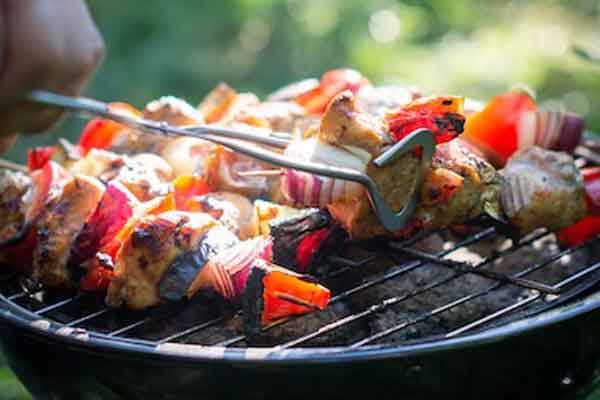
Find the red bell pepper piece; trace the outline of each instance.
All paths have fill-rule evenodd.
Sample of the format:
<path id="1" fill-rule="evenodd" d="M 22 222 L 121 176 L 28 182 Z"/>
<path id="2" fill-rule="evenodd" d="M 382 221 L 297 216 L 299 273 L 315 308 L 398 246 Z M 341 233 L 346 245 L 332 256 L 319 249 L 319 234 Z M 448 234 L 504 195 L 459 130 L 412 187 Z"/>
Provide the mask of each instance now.
<path id="1" fill-rule="evenodd" d="M 131 216 L 121 227 L 111 240 L 106 239 L 102 241 L 102 245 L 100 249 L 92 259 L 86 275 L 80 280 L 80 289 L 88 291 L 97 291 L 106 290 L 114 274 L 113 267 L 113 262 L 122 245 L 129 236 L 138 222 L 144 215 L 157 214 L 175 209 L 175 203 L 172 195 L 159 197 L 145 203 L 138 204 L 133 208 Z"/>
<path id="2" fill-rule="evenodd" d="M 94 118 L 85 126 L 80 137 L 79 144 L 83 155 L 87 154 L 92 148 L 101 149 L 109 148 L 115 140 L 122 132 L 125 127 L 117 122 L 108 119 L 100 118 Z M 131 105 L 124 103 L 109 103 L 110 111 L 133 117 L 138 117 L 142 114 Z"/>
<path id="3" fill-rule="evenodd" d="M 526 93 L 522 91 L 512 91 L 495 97 L 487 103 L 483 110 L 472 115 L 467 119 L 464 133 L 462 137 L 483 151 L 491 162 L 498 166 L 503 166 L 507 160 L 518 148 L 519 125 L 524 113 L 536 111 L 537 107 L 535 101 Z"/>
<path id="4" fill-rule="evenodd" d="M 576 246 L 584 243 L 600 233 L 600 215 L 589 215 L 574 224 L 557 232 L 556 237 L 561 244 L 568 246 Z"/>
<path id="5" fill-rule="evenodd" d="M 92 258 L 96 252 L 108 244 L 116 235 L 127 222 L 133 214 L 133 210 L 139 203 L 136 197 L 124 186 L 120 183 L 111 181 L 108 185 L 97 208 L 90 218 L 77 238 L 71 254 L 71 263 L 78 265 Z"/>
<path id="6" fill-rule="evenodd" d="M 581 172 L 583 176 L 586 193 L 586 199 L 588 210 L 588 214 L 600 215 L 600 167 L 593 167 L 589 168 L 583 168 Z"/>
<path id="7" fill-rule="evenodd" d="M 30 172 L 43 168 L 46 163 L 52 159 L 52 157 L 56 150 L 56 148 L 52 146 L 46 146 L 42 147 L 28 148 L 28 159 L 27 164 Z"/>
<path id="8" fill-rule="evenodd" d="M 434 134 L 435 138 L 437 144 L 445 143 L 455 138 L 463 132 L 465 120 L 463 106 L 464 99 L 459 97 L 443 96 L 437 97 L 420 98 L 402 107 L 397 111 L 388 115 L 386 118 L 389 124 L 390 132 L 395 140 L 399 141 L 412 132 L 417 129 L 424 128 L 431 130 Z"/>
<path id="9" fill-rule="evenodd" d="M 305 108 L 308 113 L 313 114 L 322 114 L 331 100 L 337 95 L 346 90 L 350 90 L 354 95 L 363 87 L 367 87 L 371 85 L 369 81 L 357 71 L 350 69 L 335 69 L 327 72 L 323 75 L 320 81 L 319 86 L 299 95 L 295 99 L 296 102 Z"/>
<path id="10" fill-rule="evenodd" d="M 331 228 L 325 227 L 310 233 L 303 238 L 298 245 L 296 253 L 296 263 L 299 271 L 304 272 L 308 272 L 308 270 L 311 266 L 314 254 L 318 251 L 322 242 L 328 238 L 331 233 Z"/>

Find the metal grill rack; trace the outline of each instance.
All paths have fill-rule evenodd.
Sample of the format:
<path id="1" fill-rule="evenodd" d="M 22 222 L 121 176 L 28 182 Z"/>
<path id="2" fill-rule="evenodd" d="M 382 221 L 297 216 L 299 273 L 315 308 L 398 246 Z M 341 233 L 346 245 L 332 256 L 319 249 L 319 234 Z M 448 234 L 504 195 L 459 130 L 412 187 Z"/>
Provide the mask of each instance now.
<path id="1" fill-rule="evenodd" d="M 510 272 L 494 270 L 494 265 L 498 260 L 525 249 L 533 249 L 541 241 L 554 241 L 553 233 L 543 230 L 535 232 L 522 240 L 504 248 L 496 249 L 476 263 L 459 262 L 452 256 L 458 251 L 476 246 L 486 241 L 499 242 L 503 237 L 496 227 L 484 225 L 474 229 L 473 233 L 454 243 L 445 242 L 440 248 L 423 250 L 419 244 L 442 232 L 433 232 L 402 242 L 387 242 L 372 248 L 361 249 L 360 256 L 335 255 L 328 258 L 332 268 L 323 281 L 342 282 L 349 276 L 359 273 L 369 265 L 380 265 L 382 257 L 388 261 L 387 267 L 380 267 L 378 272 L 352 281 L 353 285 L 335 284 L 330 305 L 350 301 L 368 291 L 394 281 L 403 279 L 409 274 L 429 265 L 435 265 L 451 272 L 433 279 L 412 291 L 397 293 L 342 315 L 296 337 L 269 344 L 277 350 L 299 347 L 314 346 L 314 340 L 348 327 L 352 324 L 365 322 L 386 311 L 434 290 L 442 290 L 463 276 L 474 275 L 490 282 L 468 293 L 400 319 L 382 329 L 371 329 L 345 344 L 350 349 L 376 344 L 394 343 L 389 338 L 412 327 L 491 295 L 502 288 L 520 288 L 522 295 L 511 299 L 509 303 L 458 326 L 453 326 L 419 340 L 454 337 L 517 319 L 555 307 L 595 288 L 600 280 L 600 236 L 576 247 L 561 249 L 554 245 L 554 252 L 538 251 L 536 261 L 515 266 Z M 43 290 L 27 291 L 16 273 L 8 273 L 0 277 L 0 301 L 8 304 L 34 319 L 50 320 L 64 329 L 79 330 L 106 340 L 123 341 L 153 347 L 168 343 L 186 343 L 232 347 L 244 347 L 255 344 L 246 342 L 247 338 L 230 327 L 231 320 L 239 319 L 240 312 L 226 307 L 213 298 L 202 299 L 204 304 L 170 305 L 145 312 L 108 309 L 99 295 L 81 293 L 55 294 Z M 600 163 L 600 155 L 591 147 L 595 143 L 588 143 L 589 146 L 577 148 L 578 165 L 593 165 Z M 198 334 L 210 329 L 223 332 L 217 341 L 208 344 L 197 339 Z M 567 269 L 560 261 L 586 251 L 587 261 L 581 265 L 570 265 Z M 266 335 L 272 330 L 312 316 L 308 315 L 278 322 L 266 328 Z M 550 282 L 536 277 L 548 269 L 563 269 L 551 276 L 560 278 Z M 194 316 L 190 319 L 190 310 Z"/>

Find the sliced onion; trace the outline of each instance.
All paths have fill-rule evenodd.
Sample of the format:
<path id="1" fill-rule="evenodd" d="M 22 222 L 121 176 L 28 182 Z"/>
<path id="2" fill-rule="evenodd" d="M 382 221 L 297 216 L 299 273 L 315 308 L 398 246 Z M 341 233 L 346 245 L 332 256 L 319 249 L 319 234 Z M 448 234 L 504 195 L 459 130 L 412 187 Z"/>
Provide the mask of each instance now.
<path id="1" fill-rule="evenodd" d="M 583 118 L 577 114 L 554 111 L 531 111 L 529 112 L 524 112 L 519 122 L 517 140 L 517 148 L 522 149 L 536 145 L 544 148 L 561 151 L 572 152 L 580 142 L 585 125 Z"/>
<path id="2" fill-rule="evenodd" d="M 318 207 L 323 208 L 332 202 L 343 200 L 362 195 L 364 190 L 360 184 L 344 180 L 315 175 L 290 169 L 284 169 L 282 180 L 282 191 L 285 198 L 291 205 Z M 358 156 L 352 152 L 322 142 L 313 137 L 305 140 L 298 140 L 291 143 L 285 151 L 284 155 L 296 161 L 318 163 L 330 166 L 352 169 L 363 173 L 370 158 L 363 155 Z"/>
<path id="3" fill-rule="evenodd" d="M 193 282 L 188 290 L 188 296 L 192 296 L 197 290 L 202 288 L 204 282 L 209 282 L 216 291 L 226 299 L 230 301 L 234 301 L 238 300 L 244 291 L 249 273 L 257 259 L 271 260 L 272 244 L 270 239 L 261 237 L 242 242 L 228 249 L 221 252 L 211 259 L 206 267 L 206 272 L 201 279 L 197 279 Z"/>

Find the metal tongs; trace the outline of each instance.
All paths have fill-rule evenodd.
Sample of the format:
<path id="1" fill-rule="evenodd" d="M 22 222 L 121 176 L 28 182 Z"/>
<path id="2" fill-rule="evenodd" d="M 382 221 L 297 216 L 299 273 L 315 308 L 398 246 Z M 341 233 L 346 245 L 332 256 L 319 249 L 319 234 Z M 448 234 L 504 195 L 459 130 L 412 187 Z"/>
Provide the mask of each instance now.
<path id="1" fill-rule="evenodd" d="M 270 146 L 281 148 L 287 147 L 291 141 L 291 135 L 287 133 L 271 133 L 266 135 L 223 127 L 206 125 L 179 127 L 172 126 L 164 122 L 153 121 L 121 114 L 110 110 L 109 104 L 88 98 L 65 96 L 45 91 L 37 90 L 27 94 L 27 100 L 39 104 L 73 111 L 86 116 L 98 116 L 113 120 L 134 129 L 166 137 L 193 137 L 206 140 L 226 147 L 234 151 L 279 167 L 293 169 L 321 176 L 351 181 L 363 185 L 367 191 L 372 206 L 382 225 L 391 232 L 397 231 L 407 226 L 417 206 L 420 188 L 423 180 L 424 171 L 429 167 L 435 148 L 435 141 L 432 131 L 425 129 L 418 129 L 396 143 L 372 161 L 375 166 L 384 167 L 395 160 L 400 155 L 420 146 L 422 150 L 421 167 L 417 173 L 416 184 L 408 202 L 399 212 L 392 211 L 385 202 L 374 181 L 367 175 L 351 169 L 334 167 L 319 163 L 294 161 L 275 152 L 259 147 L 247 142 L 259 143 Z"/>

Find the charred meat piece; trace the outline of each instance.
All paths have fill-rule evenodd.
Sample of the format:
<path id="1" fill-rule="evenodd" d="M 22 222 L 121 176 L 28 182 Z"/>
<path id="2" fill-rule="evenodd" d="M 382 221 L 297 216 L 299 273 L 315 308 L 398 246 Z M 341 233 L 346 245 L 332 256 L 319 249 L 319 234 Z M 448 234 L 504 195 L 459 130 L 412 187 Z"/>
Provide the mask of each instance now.
<path id="1" fill-rule="evenodd" d="M 95 177 L 106 183 L 113 180 L 118 181 L 126 187 L 141 201 L 146 201 L 164 194 L 167 188 L 164 183 L 172 179 L 173 175 L 172 169 L 165 160 L 156 155 L 144 153 L 131 157 L 117 154 L 103 150 L 91 149 L 86 156 L 74 164 L 69 171 L 75 174 L 83 174 Z"/>
<path id="2" fill-rule="evenodd" d="M 171 293 L 166 292 L 173 286 L 179 291 L 178 285 L 172 285 L 169 280 L 177 281 L 179 278 L 176 273 L 169 277 L 169 271 L 174 263 L 181 264 L 182 271 L 189 268 L 199 269 L 206 260 L 201 260 L 203 254 L 193 254 L 202 243 L 205 236 L 212 228 L 218 227 L 218 223 L 207 214 L 172 211 L 160 214 L 142 217 L 125 241 L 116 256 L 114 272 L 115 276 L 108 289 L 107 302 L 110 306 L 116 307 L 123 305 L 132 309 L 141 309 L 156 305 L 160 302 L 162 296 L 172 299 Z"/>
<path id="3" fill-rule="evenodd" d="M 571 156 L 565 153 L 547 150 L 537 147 L 533 147 L 518 152 L 510 158 L 503 171 L 504 181 L 501 192 L 502 208 L 512 226 L 522 235 L 541 227 L 546 227 L 552 230 L 563 228 L 576 222 L 586 215 L 585 191 L 581 174 L 575 165 Z"/>
<path id="4" fill-rule="evenodd" d="M 31 178 L 20 172 L 16 172 L 5 170 L 0 172 L 0 242 L 7 240 L 18 234 L 23 228 L 25 224 L 25 217 L 28 205 L 25 201 L 24 196 L 31 187 Z"/>
<path id="5" fill-rule="evenodd" d="M 364 150 L 372 155 L 376 155 L 380 154 L 384 145 L 391 143 L 391 140 L 387 134 L 385 127 L 382 121 L 375 118 L 369 114 L 364 113 L 359 110 L 356 104 L 355 98 L 351 92 L 347 91 L 340 94 L 333 99 L 327 108 L 322 118 L 318 134 L 319 139 L 323 142 L 342 147 L 347 146 Z"/>
<path id="6" fill-rule="evenodd" d="M 414 190 L 416 183 L 417 169 L 421 166 L 415 153 L 409 152 L 399 157 L 384 168 L 379 168 L 369 163 L 367 174 L 374 180 L 388 207 L 397 212 L 401 210 L 408 201 L 410 194 Z M 373 211 L 367 195 L 354 198 L 350 201 L 338 201 L 330 203 L 327 208 L 336 221 L 344 227 L 352 239 L 367 239 L 381 235 L 389 234 L 381 224 Z"/>
<path id="7" fill-rule="evenodd" d="M 453 224 L 461 224 L 486 212 L 497 218 L 499 211 L 499 200 L 500 178 L 495 169 L 488 163 L 467 150 L 458 141 L 452 141 L 438 146 L 432 162 L 431 169 L 425 179 L 421 192 L 420 202 L 414 216 L 423 229 L 430 230 L 448 227 Z"/>
<path id="8" fill-rule="evenodd" d="M 171 96 L 164 96 L 147 104 L 142 113 L 143 118 L 159 121 L 164 121 L 170 125 L 181 126 L 199 124 L 203 123 L 204 119 L 201 113 L 188 103 L 181 99 Z"/>
<path id="9" fill-rule="evenodd" d="M 235 120 L 238 116 L 240 112 L 250 106 L 255 106 L 260 103 L 259 99 L 252 93 L 238 93 L 226 84 L 221 83 L 207 95 L 205 99 L 198 105 L 199 112 L 203 115 L 206 122 L 209 123 L 228 124 Z"/>
<path id="10" fill-rule="evenodd" d="M 226 192 L 213 192 L 192 198 L 188 202 L 188 211 L 204 212 L 212 216 L 220 222 L 242 240 L 248 239 L 257 236 L 259 232 L 257 212 L 253 204 L 245 197 L 236 193 Z"/>
<path id="11" fill-rule="evenodd" d="M 85 223 L 94 212 L 104 192 L 104 186 L 97 179 L 82 175 L 77 175 L 65 185 L 61 194 L 53 206 L 45 212 L 37 227 L 37 243 L 33 257 L 34 275 L 40 282 L 51 287 L 69 287 L 73 285 L 71 274 L 67 264 L 75 239 L 83 228 Z"/>
<path id="12" fill-rule="evenodd" d="M 298 272 L 319 275 L 318 267 L 325 255 L 331 253 L 333 249 L 347 238 L 346 232 L 336 223 L 327 211 L 316 209 L 308 209 L 293 217 L 276 219 L 270 222 L 270 232 L 273 243 L 273 262 Z"/>
<path id="13" fill-rule="evenodd" d="M 183 100 L 172 96 L 165 96 L 148 103 L 141 114 L 141 117 L 151 120 L 164 122 L 174 126 L 181 126 L 199 124 L 204 123 L 203 115 Z M 173 139 L 150 134 L 127 128 L 125 128 L 122 133 L 118 135 L 108 148 L 113 151 L 127 154 L 150 153 L 160 153 Z"/>

